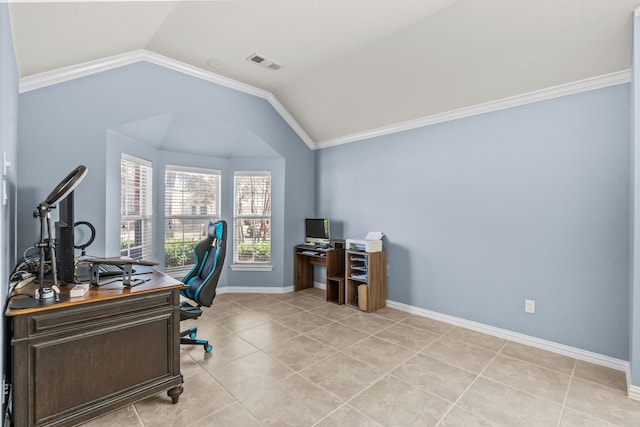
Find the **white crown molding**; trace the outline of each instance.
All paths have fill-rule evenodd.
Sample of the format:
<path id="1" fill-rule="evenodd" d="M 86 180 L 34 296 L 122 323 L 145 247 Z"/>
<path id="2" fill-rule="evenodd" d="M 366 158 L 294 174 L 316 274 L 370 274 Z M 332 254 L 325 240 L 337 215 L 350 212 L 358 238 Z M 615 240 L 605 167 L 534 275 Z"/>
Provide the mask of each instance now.
<path id="1" fill-rule="evenodd" d="M 631 82 L 631 71 L 628 69 L 621 71 L 577 81 L 527 93 L 498 100 L 436 114 L 424 117 L 349 135 L 316 142 L 315 148 L 320 149 L 372 138 L 382 136 L 469 117 L 556 98 Z"/>
<path id="2" fill-rule="evenodd" d="M 149 62 L 175 71 L 267 100 L 286 122 L 311 150 L 316 148 L 313 141 L 289 113 L 280 103 L 272 93 L 238 81 L 146 50 L 140 49 L 117 55 L 34 75 L 21 78 L 19 84 L 19 92 L 23 93 L 56 84 L 143 61 Z"/>
<path id="3" fill-rule="evenodd" d="M 419 118 L 353 134 L 320 141 L 315 143 L 272 93 L 238 81 L 146 50 L 141 49 L 122 54 L 21 78 L 19 84 L 19 92 L 22 93 L 135 63 L 145 61 L 267 100 L 309 148 L 315 150 L 382 136 L 496 111 L 612 86 L 631 82 L 631 70 L 625 70 L 552 87 L 515 96 Z M 635 13 L 640 13 L 640 7 Z"/>

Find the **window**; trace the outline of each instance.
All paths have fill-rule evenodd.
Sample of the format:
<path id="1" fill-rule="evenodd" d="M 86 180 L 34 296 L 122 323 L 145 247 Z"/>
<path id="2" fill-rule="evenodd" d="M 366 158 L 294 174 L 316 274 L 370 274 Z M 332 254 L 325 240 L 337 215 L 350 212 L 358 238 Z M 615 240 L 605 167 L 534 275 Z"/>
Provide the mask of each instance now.
<path id="1" fill-rule="evenodd" d="M 121 161 L 121 256 L 126 256 L 137 259 L 151 259 L 152 255 L 152 171 L 151 162 L 124 154 L 122 154 Z"/>
<path id="2" fill-rule="evenodd" d="M 220 216 L 220 171 L 167 165 L 165 172 L 165 272 L 187 272 L 195 262 L 193 250 L 195 244 L 206 236 L 208 222 L 218 220 Z"/>
<path id="3" fill-rule="evenodd" d="M 271 172 L 235 172 L 234 179 L 235 209 L 234 214 L 234 263 L 271 263 L 271 232 L 270 228 L 271 218 Z"/>

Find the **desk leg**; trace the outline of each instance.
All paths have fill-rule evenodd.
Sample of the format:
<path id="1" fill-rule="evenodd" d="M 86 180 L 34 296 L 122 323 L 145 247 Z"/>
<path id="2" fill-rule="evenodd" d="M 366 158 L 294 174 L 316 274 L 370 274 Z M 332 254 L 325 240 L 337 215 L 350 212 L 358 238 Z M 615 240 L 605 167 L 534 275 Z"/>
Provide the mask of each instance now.
<path id="1" fill-rule="evenodd" d="M 294 291 L 297 291 L 313 287 L 313 266 L 310 262 L 310 257 L 304 255 L 294 254 Z"/>
<path id="2" fill-rule="evenodd" d="M 183 376 L 184 375 L 180 374 L 181 383 L 179 386 L 172 388 L 167 391 L 167 395 L 172 399 L 172 404 L 177 404 L 179 400 L 179 396 L 181 395 L 184 390 L 183 385 Z"/>

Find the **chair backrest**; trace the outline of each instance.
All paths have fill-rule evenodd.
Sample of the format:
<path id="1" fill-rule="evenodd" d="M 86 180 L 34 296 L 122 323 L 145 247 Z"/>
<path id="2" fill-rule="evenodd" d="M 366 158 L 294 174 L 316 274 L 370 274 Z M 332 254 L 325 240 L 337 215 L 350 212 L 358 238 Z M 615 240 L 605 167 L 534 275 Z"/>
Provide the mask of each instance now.
<path id="1" fill-rule="evenodd" d="M 207 237 L 198 243 L 194 248 L 195 264 L 189 273 L 181 280 L 189 287 L 182 290 L 181 295 L 194 301 L 199 305 L 206 306 L 210 306 L 216 294 L 216 289 L 223 266 L 226 254 L 227 228 L 227 223 L 223 220 L 208 223 L 208 233 Z"/>

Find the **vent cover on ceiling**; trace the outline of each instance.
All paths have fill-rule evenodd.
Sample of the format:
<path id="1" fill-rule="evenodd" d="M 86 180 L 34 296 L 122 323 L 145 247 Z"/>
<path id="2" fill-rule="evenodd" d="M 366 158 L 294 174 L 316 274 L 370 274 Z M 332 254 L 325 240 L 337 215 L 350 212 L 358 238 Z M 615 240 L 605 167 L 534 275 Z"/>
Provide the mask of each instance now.
<path id="1" fill-rule="evenodd" d="M 281 65 L 272 60 L 260 55 L 254 53 L 249 58 L 248 56 L 247 60 L 263 67 L 264 68 L 269 69 L 274 71 L 280 69 Z"/>

